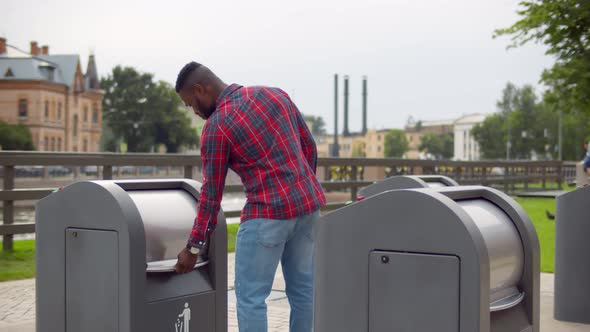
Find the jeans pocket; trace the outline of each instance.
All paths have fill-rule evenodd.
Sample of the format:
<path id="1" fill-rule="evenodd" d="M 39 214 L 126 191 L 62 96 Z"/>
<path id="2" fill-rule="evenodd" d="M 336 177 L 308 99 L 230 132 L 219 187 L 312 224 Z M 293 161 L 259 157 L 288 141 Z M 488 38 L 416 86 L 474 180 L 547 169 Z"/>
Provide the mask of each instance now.
<path id="1" fill-rule="evenodd" d="M 270 248 L 276 247 L 285 243 L 288 237 L 291 221 L 287 220 L 260 219 L 258 224 L 257 237 L 257 243 L 265 247 Z"/>

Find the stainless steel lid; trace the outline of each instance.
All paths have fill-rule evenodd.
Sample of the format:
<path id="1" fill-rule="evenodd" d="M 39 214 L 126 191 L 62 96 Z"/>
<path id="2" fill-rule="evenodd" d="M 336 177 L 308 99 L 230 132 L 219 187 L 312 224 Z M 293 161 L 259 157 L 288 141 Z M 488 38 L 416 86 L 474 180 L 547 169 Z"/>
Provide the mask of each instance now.
<path id="1" fill-rule="evenodd" d="M 197 200 L 189 193 L 181 189 L 171 190 L 133 190 L 128 192 L 139 211 L 143 222 L 146 240 L 146 261 L 149 271 L 173 271 L 177 258 L 178 253 L 185 248 L 195 219 L 197 215 Z"/>
<path id="2" fill-rule="evenodd" d="M 520 236 L 513 222 L 505 212 L 491 202 L 481 199 L 457 202 L 472 219 L 480 230 L 488 251 L 490 266 L 490 310 L 495 311 L 509 308 L 521 302 L 524 296 L 517 287 L 523 273 L 524 263 L 524 252 Z"/>

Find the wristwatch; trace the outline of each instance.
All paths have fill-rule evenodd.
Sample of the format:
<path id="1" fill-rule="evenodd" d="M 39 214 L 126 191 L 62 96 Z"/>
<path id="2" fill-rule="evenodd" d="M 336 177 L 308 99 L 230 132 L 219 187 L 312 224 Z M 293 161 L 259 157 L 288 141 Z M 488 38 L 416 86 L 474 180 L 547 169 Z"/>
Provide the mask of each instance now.
<path id="1" fill-rule="evenodd" d="M 189 245 L 187 245 L 187 249 L 193 254 L 195 255 L 199 254 L 200 250 L 199 248 L 193 247 Z"/>

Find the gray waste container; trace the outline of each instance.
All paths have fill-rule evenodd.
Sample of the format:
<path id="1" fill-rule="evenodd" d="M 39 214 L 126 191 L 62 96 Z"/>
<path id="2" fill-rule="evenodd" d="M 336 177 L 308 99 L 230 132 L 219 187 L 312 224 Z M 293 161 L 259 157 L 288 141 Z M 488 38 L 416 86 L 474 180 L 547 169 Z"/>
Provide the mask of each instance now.
<path id="1" fill-rule="evenodd" d="M 180 275 L 173 272 L 177 254 L 185 246 L 197 212 L 200 183 L 185 179 L 166 180 L 105 181 L 77 182 L 39 201 L 36 210 L 36 260 L 37 332 L 71 331 L 81 332 L 156 332 L 227 331 L 227 233 L 224 216 L 220 211 L 218 226 L 212 235 L 208 250 L 192 272 Z"/>
<path id="2" fill-rule="evenodd" d="M 555 268 L 555 285 L 554 289 L 555 295 L 554 315 L 557 320 L 590 324 L 590 191 L 590 187 L 585 187 L 558 196 L 556 200 Z"/>
<path id="3" fill-rule="evenodd" d="M 450 178 L 445 176 L 431 175 L 425 175 L 419 176 L 414 175 L 410 176 L 396 176 L 390 177 L 363 188 L 359 192 L 359 196 L 369 197 L 389 190 L 419 188 L 433 188 L 453 186 L 458 186 L 457 182 Z"/>
<path id="4" fill-rule="evenodd" d="M 537 235 L 526 213 L 513 199 L 501 192 L 487 187 L 474 186 L 430 189 L 408 189 L 389 191 L 367 198 L 322 217 L 318 225 L 315 265 L 314 331 L 388 332 L 393 331 L 482 332 L 539 332 L 539 245 Z"/>

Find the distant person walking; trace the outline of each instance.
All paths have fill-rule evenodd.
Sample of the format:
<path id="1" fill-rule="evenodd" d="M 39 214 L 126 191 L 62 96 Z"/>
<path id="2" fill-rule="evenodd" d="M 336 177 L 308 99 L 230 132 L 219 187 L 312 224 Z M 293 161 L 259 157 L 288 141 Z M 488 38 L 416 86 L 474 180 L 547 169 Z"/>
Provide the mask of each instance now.
<path id="1" fill-rule="evenodd" d="M 201 153 L 203 178 L 198 213 L 187 247 L 178 255 L 177 272 L 184 273 L 191 271 L 202 248 L 215 228 L 228 168 L 237 173 L 244 184 L 247 201 L 241 216 L 242 223 L 237 236 L 235 262 L 235 283 L 239 332 L 267 332 L 267 309 L 265 301 L 270 293 L 279 261 L 281 262 L 286 285 L 286 293 L 291 307 L 290 332 L 312 332 L 313 258 L 314 244 L 312 227 L 319 217 L 319 210 L 326 202 L 321 186 L 316 178 L 317 152 L 315 143 L 302 115 L 288 95 L 278 88 L 262 87 L 246 87 L 236 84 L 227 85 L 205 66 L 192 62 L 183 67 L 176 81 L 176 90 L 186 105 L 191 107 L 197 115 L 206 120 L 201 136 Z"/>

